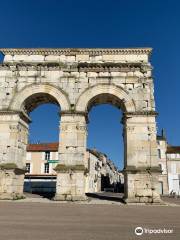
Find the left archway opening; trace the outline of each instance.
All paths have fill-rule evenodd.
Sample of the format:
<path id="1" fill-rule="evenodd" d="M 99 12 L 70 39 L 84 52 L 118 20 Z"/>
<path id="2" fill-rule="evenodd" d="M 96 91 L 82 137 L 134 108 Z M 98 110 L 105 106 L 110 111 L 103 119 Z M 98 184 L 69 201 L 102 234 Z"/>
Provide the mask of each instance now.
<path id="1" fill-rule="evenodd" d="M 30 118 L 32 121 L 29 126 L 29 136 L 28 143 L 41 143 L 58 142 L 59 140 L 59 106 L 58 106 L 54 104 L 47 103 L 41 105 L 36 108 L 29 114 Z"/>
<path id="2" fill-rule="evenodd" d="M 29 115 L 31 122 L 29 125 L 29 132 L 27 149 L 25 163 L 27 171 L 25 175 L 24 186 L 24 192 L 41 195 L 44 197 L 52 198 L 56 191 L 56 173 L 54 169 L 59 160 L 58 152 L 59 142 L 59 137 L 60 107 L 58 103 L 54 97 L 50 95 L 42 93 L 44 94 L 34 94 L 26 99 L 23 104 L 22 108 L 25 113 Z"/>

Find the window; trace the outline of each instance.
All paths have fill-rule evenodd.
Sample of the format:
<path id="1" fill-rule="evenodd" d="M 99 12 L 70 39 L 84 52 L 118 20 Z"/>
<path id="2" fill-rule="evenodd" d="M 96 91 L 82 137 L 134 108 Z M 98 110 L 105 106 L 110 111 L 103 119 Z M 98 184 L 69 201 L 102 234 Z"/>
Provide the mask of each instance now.
<path id="1" fill-rule="evenodd" d="M 26 163 L 26 169 L 27 173 L 30 173 L 30 169 L 31 171 L 30 167 L 30 163 Z"/>
<path id="2" fill-rule="evenodd" d="M 45 163 L 44 166 L 44 173 L 49 173 L 49 163 Z"/>
<path id="3" fill-rule="evenodd" d="M 161 158 L 161 151 L 162 150 L 158 149 L 158 157 Z"/>
<path id="4" fill-rule="evenodd" d="M 45 154 L 45 160 L 50 160 L 50 151 L 46 151 Z"/>

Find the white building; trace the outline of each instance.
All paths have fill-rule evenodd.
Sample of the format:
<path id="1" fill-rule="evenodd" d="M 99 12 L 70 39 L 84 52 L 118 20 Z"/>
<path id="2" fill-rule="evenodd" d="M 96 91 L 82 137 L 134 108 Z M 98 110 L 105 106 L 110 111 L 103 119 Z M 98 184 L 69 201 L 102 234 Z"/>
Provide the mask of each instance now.
<path id="1" fill-rule="evenodd" d="M 159 164 L 163 173 L 159 175 L 159 183 L 160 189 L 159 187 L 160 194 L 166 195 L 171 194 L 180 195 L 180 146 L 172 146 L 168 144 L 165 136 L 163 132 L 161 136 L 157 136 L 158 150 L 157 148 L 159 160 Z"/>
<path id="2" fill-rule="evenodd" d="M 180 147 L 178 146 L 168 146 L 167 149 L 167 158 L 168 174 L 169 192 L 171 194 L 175 194 L 179 196 L 180 196 Z"/>
<path id="3" fill-rule="evenodd" d="M 159 175 L 159 193 L 162 195 L 168 195 L 169 193 L 168 180 L 167 161 L 167 157 L 166 155 L 167 145 L 166 139 L 163 133 L 161 136 L 157 136 L 157 143 L 158 159 L 159 165 L 162 172 Z"/>

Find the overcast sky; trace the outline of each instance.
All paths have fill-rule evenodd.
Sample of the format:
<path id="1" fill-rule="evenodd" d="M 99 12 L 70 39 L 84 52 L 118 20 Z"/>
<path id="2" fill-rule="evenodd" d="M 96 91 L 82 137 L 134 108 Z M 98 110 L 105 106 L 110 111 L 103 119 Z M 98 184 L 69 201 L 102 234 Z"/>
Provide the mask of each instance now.
<path id="1" fill-rule="evenodd" d="M 157 111 L 159 112 L 158 123 L 158 129 L 165 128 L 169 144 L 180 145 L 180 129 L 179 125 L 180 117 L 180 62 L 179 58 L 180 54 L 180 1 L 170 0 L 99 0 L 33 0 L 29 1 L 21 0 L 7 0 L 0 3 L 0 47 L 71 47 L 75 48 L 80 47 L 153 47 L 153 52 L 151 60 L 154 69 L 153 73 L 154 77 L 156 104 Z M 90 119 L 88 143 L 88 147 L 95 147 L 100 150 L 105 152 L 119 167 L 123 167 L 123 156 L 122 133 L 120 122 L 121 112 L 114 107 L 104 106 L 98 106 L 90 111 Z M 30 139 L 33 141 L 58 141 L 58 118 L 57 114 L 58 110 L 56 106 L 42 106 L 34 111 L 31 115 L 33 121 L 31 129 Z"/>

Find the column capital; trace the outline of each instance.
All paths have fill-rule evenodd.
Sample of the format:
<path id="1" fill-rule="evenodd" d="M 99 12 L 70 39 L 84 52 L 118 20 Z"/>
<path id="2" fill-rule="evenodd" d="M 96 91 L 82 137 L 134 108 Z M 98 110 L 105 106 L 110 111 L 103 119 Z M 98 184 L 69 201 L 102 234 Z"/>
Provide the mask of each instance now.
<path id="1" fill-rule="evenodd" d="M 28 124 L 31 123 L 31 120 L 29 116 L 28 117 L 28 113 L 27 115 L 24 111 L 20 111 L 6 110 L 1 110 L 0 112 L 0 116 L 4 116 L 11 115 L 12 116 L 13 115 L 17 115 L 24 121 Z"/>
<path id="2" fill-rule="evenodd" d="M 60 111 L 59 115 L 62 116 L 66 116 L 64 115 L 69 116 L 73 116 L 77 115 L 80 116 L 84 116 L 86 120 L 87 124 L 89 122 L 88 113 L 89 112 L 80 111 L 76 111 L 72 110 L 74 111 Z"/>
<path id="3" fill-rule="evenodd" d="M 154 111 L 137 111 L 133 112 L 124 112 L 122 118 L 121 122 L 123 125 L 128 118 L 139 117 L 154 117 L 158 116 L 158 112 Z"/>
<path id="4" fill-rule="evenodd" d="M 132 116 L 158 116 L 158 112 L 154 111 L 136 111 L 134 112 L 125 112 L 124 111 L 123 116 L 127 117 Z"/>
<path id="5" fill-rule="evenodd" d="M 140 167 L 134 166 L 127 166 L 121 171 L 124 173 L 130 173 L 134 174 L 141 173 L 161 173 L 162 171 L 159 166 L 138 166 Z"/>

